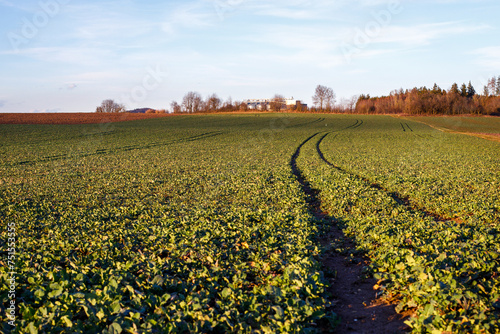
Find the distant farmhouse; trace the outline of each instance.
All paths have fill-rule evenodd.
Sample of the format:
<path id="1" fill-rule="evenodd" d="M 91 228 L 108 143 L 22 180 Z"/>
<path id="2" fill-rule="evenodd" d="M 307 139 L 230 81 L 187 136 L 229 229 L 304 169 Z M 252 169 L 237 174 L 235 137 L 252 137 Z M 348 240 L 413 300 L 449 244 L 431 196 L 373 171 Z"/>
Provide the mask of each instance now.
<path id="1" fill-rule="evenodd" d="M 287 109 L 291 109 L 306 110 L 307 108 L 307 104 L 301 102 L 303 101 L 299 100 L 296 100 L 292 98 L 290 99 L 285 99 L 285 104 Z"/>
<path id="2" fill-rule="evenodd" d="M 246 104 L 249 110 L 271 110 L 271 105 L 276 99 L 248 99 L 243 101 L 243 103 Z M 282 109 L 291 110 L 303 110 L 307 109 L 307 104 L 302 104 L 301 100 L 297 100 L 292 98 L 288 99 L 283 99 Z"/>

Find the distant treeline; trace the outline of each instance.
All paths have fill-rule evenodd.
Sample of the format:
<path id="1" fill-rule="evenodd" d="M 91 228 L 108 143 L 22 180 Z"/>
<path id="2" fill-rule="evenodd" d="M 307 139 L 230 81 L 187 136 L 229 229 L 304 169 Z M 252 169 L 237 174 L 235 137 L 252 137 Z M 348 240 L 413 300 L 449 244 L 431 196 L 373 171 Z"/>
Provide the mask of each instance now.
<path id="1" fill-rule="evenodd" d="M 483 94 L 477 94 L 470 81 L 468 85 L 464 84 L 459 88 L 455 82 L 449 90 L 443 90 L 436 83 L 431 90 L 425 87 L 394 91 L 389 96 L 373 97 L 366 95 L 359 96 L 355 108 L 351 112 L 366 114 L 400 114 L 423 115 L 457 115 L 466 114 L 489 115 L 500 115 L 500 76 L 497 78 L 493 77 L 483 89 Z M 349 111 L 345 107 L 343 111 Z"/>
<path id="2" fill-rule="evenodd" d="M 269 108 L 264 111 L 281 112 L 299 112 L 314 113 L 318 112 L 372 114 L 399 114 L 422 115 L 462 115 L 466 114 L 489 115 L 500 115 L 500 76 L 491 78 L 483 89 L 482 94 L 478 94 L 471 83 L 459 85 L 455 82 L 449 90 L 442 89 L 436 83 L 431 89 L 424 87 L 405 90 L 401 89 L 391 92 L 389 96 L 373 97 L 366 95 L 354 96 L 349 99 L 341 99 L 340 103 L 335 103 L 335 95 L 332 89 L 318 84 L 313 99 L 314 106 L 308 108 L 284 107 L 282 95 L 276 94 Z M 183 99 L 182 104 L 178 104 L 174 101 L 171 105 L 171 112 L 178 113 L 199 113 L 245 111 L 257 111 L 249 108 L 246 103 L 231 100 L 223 101 L 214 94 L 208 96 L 205 101 L 197 92 L 189 92 Z"/>
<path id="3" fill-rule="evenodd" d="M 459 87 L 455 82 L 448 91 L 441 88 L 435 83 L 432 89 L 426 87 L 394 90 L 389 96 L 375 97 L 368 95 L 353 96 L 349 99 L 342 98 L 340 102 L 336 103 L 336 96 L 332 89 L 326 86 L 318 85 L 312 98 L 314 106 L 308 107 L 300 102 L 295 105 L 286 105 L 284 95 L 276 94 L 266 108 L 257 110 L 252 108 L 244 101 L 234 101 L 229 97 L 225 102 L 214 93 L 204 99 L 200 93 L 191 91 L 187 93 L 180 104 L 175 101 L 171 103 L 170 110 L 162 109 L 158 110 L 147 108 L 136 109 L 129 112 L 150 113 L 213 113 L 242 111 L 320 113 L 390 114 L 429 115 L 463 115 L 467 114 L 486 115 L 500 115 L 500 76 L 491 78 L 483 88 L 482 94 L 478 94 L 470 82 Z M 112 100 L 104 100 L 95 112 L 120 112 L 125 111 L 125 106 L 116 103 Z"/>

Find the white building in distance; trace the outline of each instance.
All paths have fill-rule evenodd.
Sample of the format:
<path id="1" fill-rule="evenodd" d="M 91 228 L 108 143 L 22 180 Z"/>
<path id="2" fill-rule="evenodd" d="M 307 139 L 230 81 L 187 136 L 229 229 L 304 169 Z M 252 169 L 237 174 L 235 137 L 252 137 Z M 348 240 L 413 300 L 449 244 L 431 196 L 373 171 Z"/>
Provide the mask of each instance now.
<path id="1" fill-rule="evenodd" d="M 271 110 L 271 103 L 274 102 L 274 99 L 248 99 L 243 101 L 247 106 L 248 109 L 253 110 Z M 292 97 L 288 99 L 284 99 L 283 108 L 287 109 L 291 109 L 298 108 L 307 109 L 307 104 L 303 104 L 300 100 L 297 100 Z"/>
<path id="2" fill-rule="evenodd" d="M 272 99 L 247 99 L 242 102 L 246 104 L 248 109 L 253 110 L 270 110 L 270 105 L 272 101 Z"/>

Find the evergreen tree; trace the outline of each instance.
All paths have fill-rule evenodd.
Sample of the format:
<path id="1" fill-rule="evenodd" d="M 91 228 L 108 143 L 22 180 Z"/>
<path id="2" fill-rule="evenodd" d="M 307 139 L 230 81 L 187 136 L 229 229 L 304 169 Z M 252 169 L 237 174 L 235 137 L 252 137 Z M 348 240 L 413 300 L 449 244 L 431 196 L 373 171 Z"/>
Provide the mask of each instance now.
<path id="1" fill-rule="evenodd" d="M 433 87 L 432 92 L 434 94 L 441 94 L 442 91 L 440 87 L 435 83 Z"/>
<path id="2" fill-rule="evenodd" d="M 471 83 L 471 81 L 469 81 L 469 83 L 467 87 L 467 91 L 466 95 L 468 98 L 472 98 L 476 93 L 476 92 L 474 88 Z"/>
<path id="3" fill-rule="evenodd" d="M 450 93 L 459 95 L 460 93 L 459 88 L 458 90 L 458 85 L 457 83 L 453 83 L 452 87 L 451 85 Z"/>
<path id="4" fill-rule="evenodd" d="M 464 97 L 468 96 L 467 95 L 467 85 L 466 87 L 465 83 L 463 83 L 460 90 L 460 95 Z"/>

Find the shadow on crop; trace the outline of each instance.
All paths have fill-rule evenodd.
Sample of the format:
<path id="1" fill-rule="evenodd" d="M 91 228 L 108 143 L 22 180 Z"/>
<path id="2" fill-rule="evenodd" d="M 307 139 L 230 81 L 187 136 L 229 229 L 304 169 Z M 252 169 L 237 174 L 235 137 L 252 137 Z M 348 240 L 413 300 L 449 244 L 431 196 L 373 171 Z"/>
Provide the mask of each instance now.
<path id="1" fill-rule="evenodd" d="M 367 277 L 364 271 L 369 262 L 365 255 L 357 251 L 354 241 L 345 236 L 341 228 L 343 222 L 321 209 L 320 191 L 312 186 L 298 166 L 297 161 L 302 147 L 319 135 L 319 131 L 306 139 L 296 148 L 290 160 L 291 171 L 299 183 L 309 210 L 319 228 L 326 233 L 318 238 L 323 250 L 320 259 L 325 275 L 325 280 L 330 283 L 327 289 L 329 295 L 328 302 L 325 306 L 325 317 L 318 322 L 318 328 L 323 332 L 343 333 L 348 332 L 381 332 L 402 333 L 406 331 L 404 319 L 395 312 L 394 305 L 386 304 L 376 300 L 373 290 L 376 280 Z M 325 161 L 324 156 L 319 149 L 319 144 L 329 133 L 320 138 L 316 144 L 320 157 Z M 330 248 L 332 244 L 342 245 L 343 251 L 339 252 Z M 362 122 L 357 121 L 354 125 L 349 126 L 349 128 L 361 126 Z"/>

